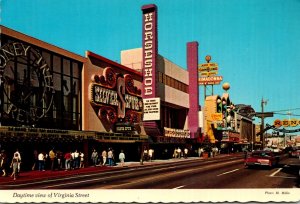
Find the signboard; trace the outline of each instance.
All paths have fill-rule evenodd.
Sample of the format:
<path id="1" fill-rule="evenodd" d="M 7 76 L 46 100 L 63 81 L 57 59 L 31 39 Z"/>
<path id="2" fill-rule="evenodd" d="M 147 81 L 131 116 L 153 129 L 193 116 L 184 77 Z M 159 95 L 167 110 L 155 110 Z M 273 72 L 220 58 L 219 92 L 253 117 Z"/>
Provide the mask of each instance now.
<path id="1" fill-rule="evenodd" d="M 143 99 L 143 121 L 147 121 L 160 120 L 160 98 L 146 98 L 148 99 Z"/>
<path id="2" fill-rule="evenodd" d="M 116 131 L 116 132 L 125 133 L 133 132 L 134 130 L 134 126 L 133 128 L 132 124 L 128 123 L 116 123 L 115 127 Z"/>
<path id="3" fill-rule="evenodd" d="M 300 120 L 296 119 L 292 118 L 294 119 L 287 119 L 279 120 L 281 119 L 276 119 L 273 123 L 276 128 L 280 128 L 281 126 L 288 127 L 295 127 L 299 125 L 300 125 Z"/>
<path id="4" fill-rule="evenodd" d="M 222 121 L 223 117 L 222 113 L 212 113 L 211 116 L 212 121 Z"/>
<path id="5" fill-rule="evenodd" d="M 164 136 L 169 137 L 175 137 L 186 138 L 190 138 L 190 132 L 189 130 L 177 129 L 164 127 Z"/>
<path id="6" fill-rule="evenodd" d="M 218 74 L 218 64 L 216 63 L 203 63 L 205 64 L 200 64 L 198 68 L 198 72 L 199 71 L 201 76 L 214 76 Z"/>
<path id="7" fill-rule="evenodd" d="M 263 118 L 268 117 L 273 117 L 274 113 L 272 112 L 257 112 L 256 111 L 255 116 L 260 118 L 265 117 Z"/>
<path id="8" fill-rule="evenodd" d="M 92 82 L 89 86 L 89 100 L 94 109 L 97 114 L 98 118 L 103 122 L 110 123 L 115 123 L 119 120 L 131 123 L 135 123 L 140 122 L 141 118 L 141 114 L 143 109 L 143 104 L 141 94 L 141 90 L 135 86 L 134 81 L 131 75 L 127 74 L 123 75 L 115 73 L 111 67 L 104 68 L 104 70 L 102 75 L 93 74 L 92 78 Z"/>
<path id="9" fill-rule="evenodd" d="M 209 77 L 200 77 L 198 81 L 199 85 L 215 85 L 220 84 L 220 83 L 223 79 L 223 77 L 221 76 L 213 76 Z"/>
<path id="10" fill-rule="evenodd" d="M 143 93 L 143 98 L 151 98 L 156 97 L 156 71 L 157 49 L 157 9 L 155 5 L 153 4 L 149 4 L 151 5 L 146 5 L 142 7 L 143 15 L 143 32 L 142 36 L 143 42 L 143 69 L 143 88 L 142 95 Z"/>

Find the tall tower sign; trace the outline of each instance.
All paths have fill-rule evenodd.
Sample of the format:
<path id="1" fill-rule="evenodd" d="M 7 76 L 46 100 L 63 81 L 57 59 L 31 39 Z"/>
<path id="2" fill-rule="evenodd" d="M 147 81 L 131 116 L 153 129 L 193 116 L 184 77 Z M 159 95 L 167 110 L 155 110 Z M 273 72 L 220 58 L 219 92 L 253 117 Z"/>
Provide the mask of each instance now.
<path id="1" fill-rule="evenodd" d="M 156 77 L 157 79 L 156 73 L 157 57 L 158 53 L 157 26 L 157 7 L 153 4 L 149 4 L 151 5 L 146 5 L 142 7 L 143 17 L 143 28 L 142 26 L 143 32 L 142 36 L 143 42 L 143 62 L 142 66 L 143 74 L 143 88 L 142 93 L 144 106 L 143 115 L 143 121 L 149 121 L 160 120 L 160 98 L 156 98 Z M 156 126 L 153 122 L 151 126 Z"/>
<path id="2" fill-rule="evenodd" d="M 143 43 L 143 63 L 142 67 L 143 73 L 143 91 L 142 89 L 143 98 L 152 98 L 156 97 L 156 76 L 157 48 L 157 9 L 156 5 L 152 4 L 148 5 L 146 5 L 142 7 L 143 15 L 143 37 L 142 35 Z"/>

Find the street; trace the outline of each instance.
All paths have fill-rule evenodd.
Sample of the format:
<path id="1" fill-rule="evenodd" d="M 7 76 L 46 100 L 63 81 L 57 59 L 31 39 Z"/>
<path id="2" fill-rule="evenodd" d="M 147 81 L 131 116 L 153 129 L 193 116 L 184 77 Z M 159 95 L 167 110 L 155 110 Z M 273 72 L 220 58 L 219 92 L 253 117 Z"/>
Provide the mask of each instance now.
<path id="1" fill-rule="evenodd" d="M 2 188 L 9 189 L 223 189 L 254 188 L 299 188 L 298 172 L 299 170 L 299 160 L 296 158 L 288 158 L 286 157 L 281 159 L 279 165 L 273 168 L 245 168 L 243 162 L 243 157 L 240 153 L 235 155 L 224 155 L 213 158 L 204 159 L 200 158 L 176 159 L 169 161 L 163 161 L 145 162 L 145 166 L 138 163 L 132 164 L 128 163 L 126 167 L 115 167 L 106 171 L 96 172 L 92 172 L 81 174 L 75 174 L 71 176 L 56 178 L 49 178 L 41 180 L 29 181 L 17 184 L 2 185 Z"/>

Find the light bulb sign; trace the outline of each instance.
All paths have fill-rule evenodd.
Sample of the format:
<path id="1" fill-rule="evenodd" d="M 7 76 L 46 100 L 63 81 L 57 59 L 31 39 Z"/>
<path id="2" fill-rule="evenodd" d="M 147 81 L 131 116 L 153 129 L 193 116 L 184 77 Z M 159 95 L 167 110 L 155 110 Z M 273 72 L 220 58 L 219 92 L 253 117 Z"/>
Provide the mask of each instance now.
<path id="1" fill-rule="evenodd" d="M 132 76 L 128 74 L 123 75 L 115 73 L 112 68 L 108 67 L 103 70 L 103 75 L 96 75 L 96 74 L 92 76 L 92 82 L 89 87 L 89 99 L 94 108 L 98 114 L 99 119 L 113 124 L 120 120 L 127 123 L 136 123 L 141 121 L 141 117 L 143 108 L 143 101 L 141 95 L 141 90 L 136 87 L 133 80 Z"/>

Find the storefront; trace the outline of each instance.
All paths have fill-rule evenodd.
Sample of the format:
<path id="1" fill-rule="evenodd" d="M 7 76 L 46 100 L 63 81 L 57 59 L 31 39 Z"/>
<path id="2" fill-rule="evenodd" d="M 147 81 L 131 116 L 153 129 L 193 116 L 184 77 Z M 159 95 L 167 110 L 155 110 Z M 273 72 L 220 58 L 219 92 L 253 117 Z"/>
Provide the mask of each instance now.
<path id="1" fill-rule="evenodd" d="M 53 148 L 57 151 L 63 152 L 76 150 L 84 152 L 88 163 L 92 149 L 96 148 L 99 152 L 112 147 L 117 155 L 122 148 L 127 154 L 127 158 L 134 159 L 139 159 L 141 146 L 148 143 L 148 137 L 144 130 L 142 122 L 142 110 L 143 106 L 141 94 L 142 75 L 137 72 L 91 52 L 87 52 L 86 58 L 2 26 L 1 27 L 1 46 L 0 53 L 1 89 L 0 146 L 0 150 L 5 149 L 10 157 L 17 148 L 21 152 L 25 170 L 32 166 L 34 150 L 48 154 L 49 150 Z"/>

